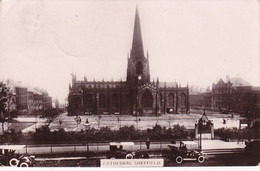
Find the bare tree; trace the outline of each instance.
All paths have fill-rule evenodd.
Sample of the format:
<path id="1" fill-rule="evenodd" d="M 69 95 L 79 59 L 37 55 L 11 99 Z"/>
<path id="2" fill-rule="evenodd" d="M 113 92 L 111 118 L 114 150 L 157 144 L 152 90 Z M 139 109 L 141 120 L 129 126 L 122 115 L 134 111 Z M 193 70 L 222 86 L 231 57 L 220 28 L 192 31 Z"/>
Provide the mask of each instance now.
<path id="1" fill-rule="evenodd" d="M 0 83 L 0 121 L 2 124 L 2 130 L 4 134 L 4 123 L 9 120 L 10 114 L 10 107 L 14 100 L 14 94 L 11 92 L 10 87 L 8 87 L 5 83 L 1 82 Z"/>

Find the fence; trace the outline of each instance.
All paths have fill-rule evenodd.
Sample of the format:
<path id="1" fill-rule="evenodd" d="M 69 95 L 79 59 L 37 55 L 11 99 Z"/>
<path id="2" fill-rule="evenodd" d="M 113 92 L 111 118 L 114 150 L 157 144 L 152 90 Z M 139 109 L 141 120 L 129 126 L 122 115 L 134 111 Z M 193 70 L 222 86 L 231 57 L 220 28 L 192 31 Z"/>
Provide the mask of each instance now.
<path id="1" fill-rule="evenodd" d="M 72 144 L 44 144 L 30 145 L 26 145 L 24 149 L 17 150 L 16 152 L 22 154 L 46 154 L 67 153 L 88 152 L 105 152 L 109 150 L 109 142 L 105 141 L 100 141 L 98 142 L 80 142 Z M 162 140 L 158 141 L 151 141 L 150 144 L 149 150 L 153 151 L 157 151 L 169 149 L 167 144 L 171 144 L 171 140 Z M 147 150 L 146 141 L 142 140 L 140 141 L 134 141 L 134 146 L 133 150 Z M 240 149 L 240 146 L 235 144 L 244 144 L 244 143 L 240 141 L 234 142 L 234 140 L 233 139 L 231 143 L 233 149 L 239 147 Z M 179 140 L 175 142 L 177 145 L 181 142 Z M 214 148 L 220 148 L 215 146 L 214 146 Z M 213 143 L 213 145 L 217 145 L 215 144 Z M 186 140 L 181 140 L 184 141 Z"/>
<path id="2" fill-rule="evenodd" d="M 105 141 L 98 141 L 96 142 L 80 142 L 72 144 L 42 144 L 30 145 L 26 145 L 24 149 L 20 149 L 16 151 L 17 153 L 24 154 L 41 154 L 56 153 L 77 152 L 89 152 L 87 151 L 96 152 L 104 152 L 109 150 L 109 142 Z M 159 150 L 168 149 L 168 144 L 171 144 L 170 140 L 163 140 L 159 141 L 151 141 L 150 144 L 149 149 L 154 150 Z M 146 143 L 147 142 L 142 140 L 140 141 L 133 141 L 134 143 L 134 150 L 143 150 L 147 149 Z"/>

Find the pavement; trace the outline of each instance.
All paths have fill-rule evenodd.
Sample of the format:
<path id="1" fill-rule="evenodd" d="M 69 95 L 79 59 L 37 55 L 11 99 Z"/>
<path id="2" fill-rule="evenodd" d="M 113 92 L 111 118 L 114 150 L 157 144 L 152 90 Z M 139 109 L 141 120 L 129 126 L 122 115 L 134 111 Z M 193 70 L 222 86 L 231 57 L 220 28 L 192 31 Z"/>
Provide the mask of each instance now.
<path id="1" fill-rule="evenodd" d="M 44 126 L 47 120 L 48 119 L 36 117 L 31 118 L 33 117 L 17 117 L 19 118 L 14 118 L 19 122 L 35 122 L 34 124 L 22 130 L 22 133 L 35 132 L 36 129 L 41 127 Z"/>
<path id="2" fill-rule="evenodd" d="M 220 140 L 203 140 L 202 143 L 202 152 L 207 155 L 225 154 L 236 153 L 242 153 L 244 152 L 245 144 L 244 142 L 227 142 Z"/>
<path id="3" fill-rule="evenodd" d="M 235 142 L 228 142 L 220 140 L 202 140 L 202 148 L 203 150 L 214 149 L 230 149 L 243 148 L 245 147 L 245 143 L 241 142 L 238 143 L 237 141 Z"/>

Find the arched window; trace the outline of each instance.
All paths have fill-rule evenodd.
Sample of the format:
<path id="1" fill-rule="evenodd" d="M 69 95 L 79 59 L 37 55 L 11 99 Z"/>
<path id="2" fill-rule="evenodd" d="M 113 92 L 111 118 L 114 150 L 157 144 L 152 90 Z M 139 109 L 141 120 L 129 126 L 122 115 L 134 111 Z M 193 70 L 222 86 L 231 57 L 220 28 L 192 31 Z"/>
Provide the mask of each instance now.
<path id="1" fill-rule="evenodd" d="M 141 102 L 142 106 L 142 107 L 147 108 L 151 108 L 153 105 L 153 99 L 152 95 L 149 91 L 145 91 L 142 96 Z"/>
<path id="2" fill-rule="evenodd" d="M 117 108 L 118 108 L 118 95 L 117 94 L 113 94 L 112 97 L 112 107 Z"/>
<path id="3" fill-rule="evenodd" d="M 106 106 L 106 99 L 104 94 L 100 94 L 99 97 L 99 107 L 101 108 L 105 108 Z"/>
<path id="4" fill-rule="evenodd" d="M 171 95 L 170 93 L 168 97 L 169 99 L 169 106 L 174 106 L 174 96 L 171 92 Z"/>
<path id="5" fill-rule="evenodd" d="M 80 97 L 73 97 L 72 100 L 72 106 L 71 104 L 72 108 L 72 111 L 75 112 L 76 115 L 79 111 L 80 109 L 81 100 Z"/>
<path id="6" fill-rule="evenodd" d="M 84 103 L 87 109 L 88 108 L 92 108 L 93 106 L 93 99 L 91 94 L 87 94 L 84 99 Z"/>
<path id="7" fill-rule="evenodd" d="M 136 74 L 143 74 L 143 66 L 141 62 L 138 62 L 136 66 Z"/>
<path id="8" fill-rule="evenodd" d="M 131 105 L 131 94 L 126 94 L 125 97 L 125 106 L 128 107 Z"/>
<path id="9" fill-rule="evenodd" d="M 182 92 L 181 99 L 181 106 L 186 106 L 186 95 L 183 93 Z"/>
<path id="10" fill-rule="evenodd" d="M 160 102 L 161 108 L 163 105 L 163 99 L 164 101 L 162 94 L 160 94 Z"/>

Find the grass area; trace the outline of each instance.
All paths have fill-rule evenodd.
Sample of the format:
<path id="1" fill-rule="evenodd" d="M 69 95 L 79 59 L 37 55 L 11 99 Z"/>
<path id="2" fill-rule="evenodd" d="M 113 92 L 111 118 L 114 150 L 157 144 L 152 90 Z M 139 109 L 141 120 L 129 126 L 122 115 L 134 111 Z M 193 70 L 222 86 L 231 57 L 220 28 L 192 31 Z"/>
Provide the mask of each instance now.
<path id="1" fill-rule="evenodd" d="M 9 123 L 9 129 L 15 129 L 16 132 L 19 132 L 28 127 L 32 126 L 32 125 L 36 123 L 34 122 L 12 122 L 14 123 Z"/>
<path id="2" fill-rule="evenodd" d="M 65 113 L 58 117 L 55 121 L 50 124 L 50 130 L 58 130 L 59 128 L 63 128 L 67 131 L 79 131 L 87 129 L 84 125 L 85 121 L 88 120 L 90 127 L 98 129 L 102 127 L 108 127 L 114 130 L 118 130 L 120 127 L 133 125 L 136 129 L 142 130 L 146 130 L 148 128 L 152 128 L 157 124 L 163 127 L 165 126 L 167 128 L 171 127 L 174 125 L 179 124 L 186 127 L 188 129 L 194 129 L 196 123 L 202 115 L 194 113 L 188 114 L 163 114 L 157 117 L 155 116 L 138 116 L 138 117 L 130 115 L 80 115 L 81 123 L 78 125 L 76 124 L 75 119 L 76 116 L 69 116 Z M 215 113 L 213 114 L 208 114 L 208 118 L 213 121 L 215 129 L 224 127 L 231 128 L 235 127 L 239 127 L 239 121 L 240 117 L 237 115 L 234 116 L 234 118 L 231 118 L 231 114 L 221 114 Z M 226 119 L 226 125 L 223 124 L 223 119 Z"/>

